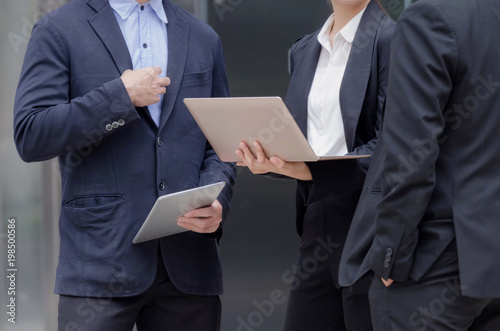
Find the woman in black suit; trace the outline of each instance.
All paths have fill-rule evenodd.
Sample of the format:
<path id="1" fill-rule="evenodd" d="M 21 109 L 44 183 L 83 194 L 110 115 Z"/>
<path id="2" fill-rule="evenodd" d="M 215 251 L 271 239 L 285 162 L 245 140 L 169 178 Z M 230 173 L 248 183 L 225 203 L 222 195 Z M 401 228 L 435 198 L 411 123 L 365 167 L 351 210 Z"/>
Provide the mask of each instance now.
<path id="1" fill-rule="evenodd" d="M 330 17 L 321 30 L 302 38 L 293 45 L 290 54 L 291 78 L 286 100 L 288 108 L 317 155 L 326 156 L 345 155 L 372 155 L 375 147 L 386 91 L 389 65 L 390 49 L 395 23 L 385 15 L 377 0 L 331 0 L 335 14 Z M 360 330 L 371 330 L 370 312 L 367 294 L 369 278 L 349 288 L 340 288 L 338 281 L 338 267 L 343 247 L 371 158 L 312 162 L 286 162 L 276 157 L 267 160 L 261 146 L 256 141 L 254 155 L 243 141 L 237 153 L 241 159 L 239 166 L 246 166 L 255 174 L 271 173 L 297 179 L 297 229 L 301 239 L 297 266 L 291 288 L 285 325 L 285 331 Z"/>

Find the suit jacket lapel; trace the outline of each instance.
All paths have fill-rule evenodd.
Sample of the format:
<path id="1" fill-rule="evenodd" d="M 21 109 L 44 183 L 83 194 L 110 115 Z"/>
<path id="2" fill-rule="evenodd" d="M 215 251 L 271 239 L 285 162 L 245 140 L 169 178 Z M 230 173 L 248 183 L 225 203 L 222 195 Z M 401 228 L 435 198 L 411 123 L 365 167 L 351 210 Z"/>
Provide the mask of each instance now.
<path id="1" fill-rule="evenodd" d="M 97 13 L 88 19 L 89 23 L 105 45 L 112 57 L 121 75 L 125 70 L 134 68 L 133 66 L 126 43 L 117 22 L 112 9 L 107 0 L 89 0 L 88 5 L 92 7 Z"/>
<path id="2" fill-rule="evenodd" d="M 362 17 L 361 21 L 355 36 L 343 79 L 340 91 L 340 103 L 343 120 L 346 142 L 348 151 L 352 151 L 354 147 L 354 139 L 367 88 L 371 70 L 376 28 L 380 24 L 383 14 L 375 1 L 371 1 Z"/>
<path id="3" fill-rule="evenodd" d="M 89 23 L 100 38 L 108 50 L 115 63 L 120 75 L 126 70 L 133 69 L 133 65 L 127 45 L 112 9 L 107 0 L 88 0 L 88 5 L 94 9 L 97 13 L 88 19 Z M 143 111 L 142 113 L 154 124 L 154 122 L 147 108 L 148 107 L 142 107 Z"/>
<path id="4" fill-rule="evenodd" d="M 164 98 L 162 106 L 162 110 L 159 129 L 163 128 L 172 112 L 174 106 L 176 102 L 177 96 L 184 72 L 185 64 L 187 56 L 188 44 L 188 37 L 189 25 L 187 21 L 182 20 L 177 16 L 176 9 L 168 0 L 163 0 L 163 3 L 168 20 L 168 26 L 167 30 L 168 36 L 168 55 L 167 76 L 171 79 L 171 84 L 167 88 L 167 92 Z"/>
<path id="5" fill-rule="evenodd" d="M 304 59 L 304 63 L 301 63 L 300 66 L 295 65 L 297 70 L 301 70 L 295 77 L 296 85 L 300 87 L 306 86 L 309 88 L 302 88 L 292 93 L 299 93 L 294 101 L 299 105 L 295 108 L 303 111 L 293 114 L 294 118 L 306 138 L 307 136 L 307 116 L 309 95 L 315 74 L 320 53 L 321 53 L 321 45 L 317 39 L 318 31 L 311 39 L 309 45 L 305 46 L 306 52 Z"/>

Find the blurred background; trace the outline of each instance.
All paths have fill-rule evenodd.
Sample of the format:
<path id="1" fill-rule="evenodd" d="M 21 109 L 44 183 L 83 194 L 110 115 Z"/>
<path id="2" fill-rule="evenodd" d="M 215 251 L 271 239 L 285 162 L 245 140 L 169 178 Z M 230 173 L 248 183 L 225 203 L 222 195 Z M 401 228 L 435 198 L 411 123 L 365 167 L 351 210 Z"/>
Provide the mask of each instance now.
<path id="1" fill-rule="evenodd" d="M 0 317 L 0 330 L 47 331 L 57 330 L 57 296 L 52 294 L 58 253 L 59 174 L 56 160 L 29 164 L 21 162 L 13 142 L 12 118 L 14 97 L 24 55 L 33 24 L 45 14 L 69 1 L 63 0 L 0 0 L 0 253 Z M 246 170 L 240 169 L 234 194 L 232 210 L 225 226 L 225 233 L 220 246 L 225 278 L 225 293 L 222 297 L 223 308 L 222 331 L 244 330 L 275 331 L 282 330 L 286 301 L 261 308 L 276 294 L 283 293 L 281 299 L 287 298 L 289 285 L 282 280 L 283 276 L 292 270 L 296 259 L 298 243 L 294 214 L 295 183 L 253 176 Z M 172 0 L 207 22 L 219 33 L 224 46 L 228 74 L 232 96 L 285 96 L 288 84 L 288 50 L 295 40 L 320 28 L 332 11 L 325 0 Z M 9 218 L 15 218 L 17 229 L 17 313 L 16 324 L 8 323 L 6 311 L 7 298 L 7 226 Z M 396 19 L 411 0 L 381 0 L 389 15 Z"/>

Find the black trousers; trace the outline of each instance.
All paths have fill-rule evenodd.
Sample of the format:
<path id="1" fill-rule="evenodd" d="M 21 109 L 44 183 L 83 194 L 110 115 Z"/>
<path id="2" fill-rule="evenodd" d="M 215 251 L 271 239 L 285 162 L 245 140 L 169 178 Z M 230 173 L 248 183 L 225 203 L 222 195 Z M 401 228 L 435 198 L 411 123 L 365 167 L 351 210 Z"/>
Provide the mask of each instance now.
<path id="1" fill-rule="evenodd" d="M 463 331 L 467 330 L 482 331 L 500 331 L 500 299 L 481 299 L 466 297 L 461 294 L 462 285 L 459 277 L 457 249 L 445 251 L 435 263 L 429 272 L 417 282 L 410 280 L 400 283 L 394 283 L 386 289 L 379 276 L 374 274 L 369 292 L 373 325 L 375 331 L 389 330 L 396 331 Z"/>
<path id="2" fill-rule="evenodd" d="M 356 204 L 356 195 L 350 194 L 323 199 L 308 206 L 304 218 L 299 255 L 291 287 L 285 322 L 285 331 L 372 331 L 368 294 L 368 290 L 371 279 L 367 278 L 354 286 L 349 288 L 340 288 L 338 281 L 338 271 L 342 250 Z"/>
<path id="3" fill-rule="evenodd" d="M 221 309 L 221 304 L 219 296 L 200 296 L 186 294 L 177 290 L 170 280 L 162 263 L 159 263 L 157 274 L 154 284 L 145 292 L 137 296 L 125 298 L 95 298 L 60 296 L 59 307 L 58 331 L 131 331 L 136 323 L 137 331 L 177 331 L 181 330 L 198 331 L 220 331 Z"/>

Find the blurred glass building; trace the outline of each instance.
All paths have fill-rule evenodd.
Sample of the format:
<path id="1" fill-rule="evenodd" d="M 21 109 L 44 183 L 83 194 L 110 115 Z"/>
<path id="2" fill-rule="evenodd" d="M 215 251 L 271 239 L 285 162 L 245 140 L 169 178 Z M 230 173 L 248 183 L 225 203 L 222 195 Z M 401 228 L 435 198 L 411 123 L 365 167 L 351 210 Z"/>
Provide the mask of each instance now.
<path id="1" fill-rule="evenodd" d="M 56 161 L 28 164 L 22 162 L 17 154 L 13 141 L 13 101 L 24 55 L 33 24 L 45 14 L 64 4 L 67 0 L 0 0 L 0 253 L 0 330 L 52 331 L 57 329 L 57 296 L 52 293 L 58 254 L 59 173 Z M 236 184 L 232 210 L 226 226 L 220 249 L 223 261 L 225 278 L 225 293 L 222 297 L 223 305 L 222 331 L 245 330 L 274 331 L 282 329 L 289 284 L 282 278 L 293 269 L 297 253 L 298 238 L 295 232 L 294 204 L 295 186 L 294 182 L 272 180 L 251 175 L 245 170 L 240 170 Z M 331 11 L 325 0 L 172 0 L 207 22 L 220 34 L 224 47 L 232 96 L 285 96 L 288 84 L 288 51 L 293 42 L 305 34 L 310 33 L 321 27 Z M 7 322 L 7 223 L 12 218 L 16 220 L 17 234 L 16 324 Z M 383 3 L 392 17 L 397 18 L 411 0 L 384 0 Z"/>

